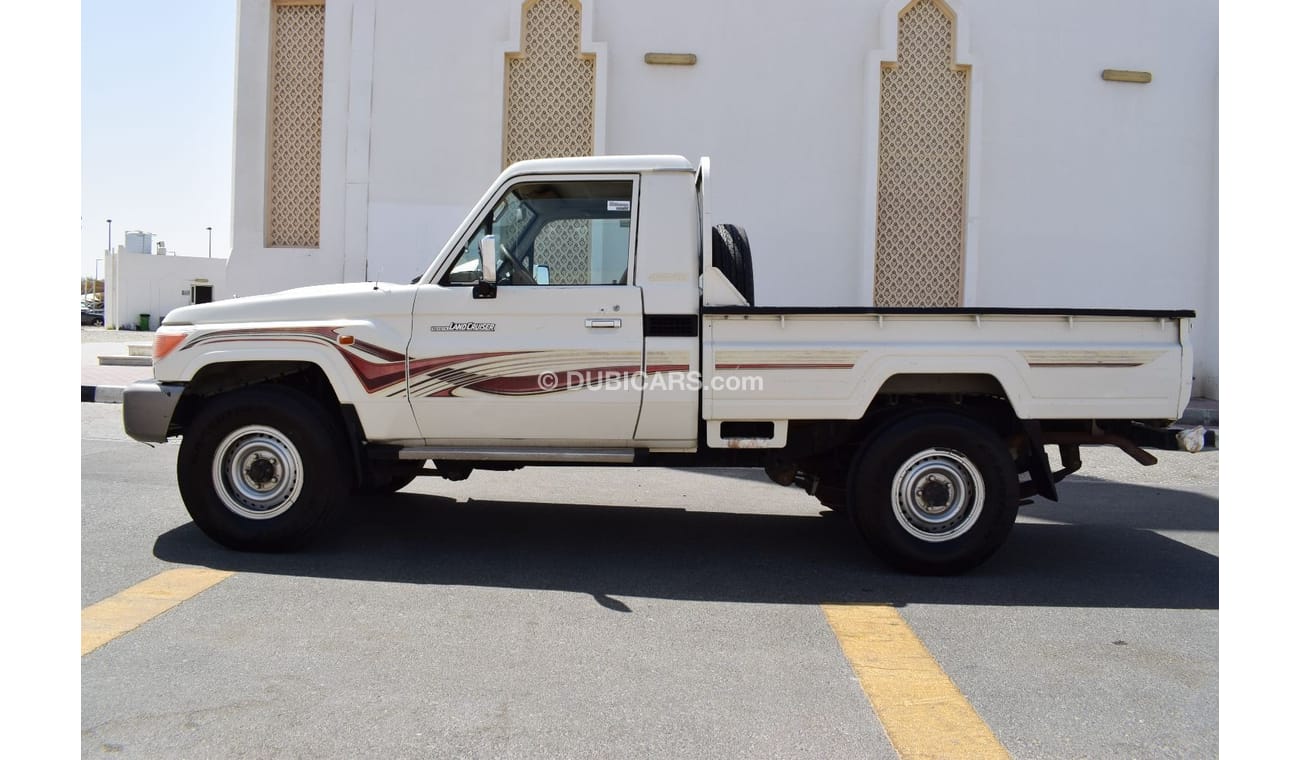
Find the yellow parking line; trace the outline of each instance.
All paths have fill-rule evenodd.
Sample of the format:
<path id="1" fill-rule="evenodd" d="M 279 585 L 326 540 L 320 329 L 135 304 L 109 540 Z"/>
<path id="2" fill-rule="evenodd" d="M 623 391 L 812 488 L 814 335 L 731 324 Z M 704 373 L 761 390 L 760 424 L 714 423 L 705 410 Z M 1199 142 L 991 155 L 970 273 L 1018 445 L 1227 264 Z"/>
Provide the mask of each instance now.
<path id="1" fill-rule="evenodd" d="M 1010 758 L 1009 753 L 971 706 L 894 607 L 886 605 L 826 605 L 821 608 L 896 751 L 903 760 L 939 758 Z"/>
<path id="2" fill-rule="evenodd" d="M 166 571 L 133 586 L 109 598 L 85 608 L 82 612 L 82 652 L 83 656 L 231 576 L 232 572 L 195 567 L 184 567 Z"/>

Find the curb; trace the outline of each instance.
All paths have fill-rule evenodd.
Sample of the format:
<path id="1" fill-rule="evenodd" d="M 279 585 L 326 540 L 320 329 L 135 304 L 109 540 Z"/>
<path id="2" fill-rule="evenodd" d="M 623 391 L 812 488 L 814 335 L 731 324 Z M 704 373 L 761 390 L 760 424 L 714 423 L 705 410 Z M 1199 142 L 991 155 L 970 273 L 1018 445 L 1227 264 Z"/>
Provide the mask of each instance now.
<path id="1" fill-rule="evenodd" d="M 121 404 L 123 399 L 124 386 L 106 385 L 95 386 L 91 385 L 81 385 L 81 403 L 102 403 Z"/>
<path id="2" fill-rule="evenodd" d="M 98 364 L 101 366 L 152 366 L 153 361 L 151 356 L 121 355 L 102 355 L 98 357 Z"/>

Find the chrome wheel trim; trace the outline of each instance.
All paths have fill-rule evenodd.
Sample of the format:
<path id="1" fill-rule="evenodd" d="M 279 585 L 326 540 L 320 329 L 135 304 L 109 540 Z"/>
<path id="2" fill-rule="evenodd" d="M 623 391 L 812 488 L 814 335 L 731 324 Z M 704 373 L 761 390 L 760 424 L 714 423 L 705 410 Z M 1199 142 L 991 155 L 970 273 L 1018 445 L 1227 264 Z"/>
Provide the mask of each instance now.
<path id="1" fill-rule="evenodd" d="M 241 517 L 257 520 L 269 519 L 284 513 L 294 505 L 302 489 L 302 459 L 295 445 L 281 432 L 273 428 L 255 425 L 241 428 L 228 435 L 217 448 L 213 460 L 212 476 L 216 493 L 227 508 Z"/>
<path id="2" fill-rule="evenodd" d="M 923 541 L 936 543 L 955 539 L 971 529 L 981 514 L 985 499 L 984 481 L 975 465 L 964 455 L 954 450 L 934 446 L 913 455 L 898 468 L 891 487 L 891 503 L 893 515 L 901 527 L 912 536 Z"/>

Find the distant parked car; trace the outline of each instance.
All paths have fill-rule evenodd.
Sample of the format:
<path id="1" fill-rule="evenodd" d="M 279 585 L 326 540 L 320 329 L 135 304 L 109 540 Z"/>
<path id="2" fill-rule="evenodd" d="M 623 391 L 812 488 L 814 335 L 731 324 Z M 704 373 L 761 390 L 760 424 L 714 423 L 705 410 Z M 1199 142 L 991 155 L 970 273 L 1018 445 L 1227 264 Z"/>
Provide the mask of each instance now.
<path id="1" fill-rule="evenodd" d="M 81 325 L 103 326 L 104 322 L 104 315 L 102 309 L 91 309 L 83 307 L 81 310 Z"/>

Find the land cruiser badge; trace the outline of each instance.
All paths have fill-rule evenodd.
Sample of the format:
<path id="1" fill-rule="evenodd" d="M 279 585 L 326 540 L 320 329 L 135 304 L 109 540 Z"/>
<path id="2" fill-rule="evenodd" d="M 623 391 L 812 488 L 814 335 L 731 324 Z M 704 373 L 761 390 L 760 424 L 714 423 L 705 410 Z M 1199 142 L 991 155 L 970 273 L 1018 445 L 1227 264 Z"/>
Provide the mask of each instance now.
<path id="1" fill-rule="evenodd" d="M 453 321 L 448 324 L 442 325 L 430 325 L 430 331 L 435 332 L 495 332 L 495 323 L 483 322 L 459 322 Z"/>

